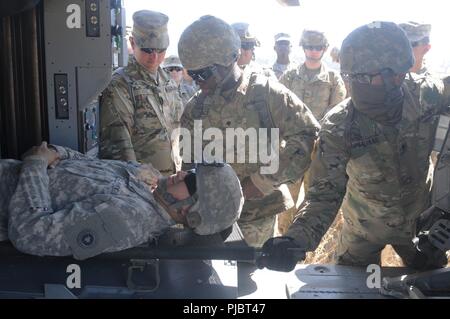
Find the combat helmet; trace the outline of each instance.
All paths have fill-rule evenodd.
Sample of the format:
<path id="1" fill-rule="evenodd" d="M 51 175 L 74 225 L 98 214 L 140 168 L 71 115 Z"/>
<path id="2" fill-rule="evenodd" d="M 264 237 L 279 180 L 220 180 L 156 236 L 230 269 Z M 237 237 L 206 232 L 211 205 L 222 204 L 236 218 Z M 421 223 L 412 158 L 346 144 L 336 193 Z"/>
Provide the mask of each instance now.
<path id="1" fill-rule="evenodd" d="M 231 226 L 236 222 L 240 215 L 244 201 L 242 190 L 238 177 L 230 165 L 223 163 L 203 163 L 195 165 L 195 169 L 191 170 L 184 179 L 190 195 L 188 198 L 181 200 L 175 200 L 167 191 L 167 176 L 159 179 L 156 192 L 169 203 L 169 208 L 174 209 L 178 209 L 184 206 L 190 206 L 186 216 L 187 226 L 200 235 L 207 235 L 217 233 Z M 193 179 L 195 182 L 195 186 L 190 185 Z"/>
<path id="2" fill-rule="evenodd" d="M 344 40 L 342 44 L 340 57 L 341 67 L 341 72 L 348 74 L 374 74 L 384 69 L 391 69 L 395 74 L 406 73 L 414 65 L 414 57 L 410 43 L 403 30 L 394 23 L 378 21 L 360 27 L 351 32 Z"/>
<path id="3" fill-rule="evenodd" d="M 237 60 L 241 45 L 239 37 L 233 30 L 231 26 L 224 21 L 213 16 L 208 15 L 202 17 L 190 25 L 183 31 L 178 44 L 178 51 L 180 59 L 184 67 L 189 70 L 199 70 L 216 64 L 227 67 Z"/>
<path id="4" fill-rule="evenodd" d="M 244 203 L 244 199 L 240 183 L 236 174 L 229 164 L 201 164 L 196 167 L 195 171 L 196 175 L 197 201 L 190 209 L 186 217 L 188 225 L 192 228 L 194 232 L 200 235 L 205 235 L 219 232 L 233 225 L 239 217 Z"/>
<path id="5" fill-rule="evenodd" d="M 308 29 L 305 29 L 302 33 L 302 34 L 299 45 L 302 46 L 322 46 L 327 47 L 329 43 L 324 33 L 320 31 Z"/>

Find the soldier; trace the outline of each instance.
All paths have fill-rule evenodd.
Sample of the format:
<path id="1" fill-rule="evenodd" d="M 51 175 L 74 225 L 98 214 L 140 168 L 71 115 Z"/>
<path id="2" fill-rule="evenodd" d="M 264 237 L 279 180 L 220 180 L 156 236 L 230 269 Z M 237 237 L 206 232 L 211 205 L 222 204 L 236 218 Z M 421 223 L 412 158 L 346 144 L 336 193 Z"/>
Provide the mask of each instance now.
<path id="1" fill-rule="evenodd" d="M 150 165 L 141 165 L 135 162 L 126 162 L 91 158 L 67 148 L 56 146 L 48 148 L 45 142 L 25 154 L 22 162 L 14 160 L 0 160 L 0 240 L 10 239 L 13 245 L 20 251 L 35 255 L 65 256 L 72 255 L 78 259 L 84 259 L 106 252 L 117 251 L 137 246 L 157 237 L 177 223 L 183 223 L 200 235 L 216 233 L 231 226 L 238 218 L 244 201 L 238 178 L 229 165 L 205 166 L 200 164 L 194 172 L 180 172 L 170 177 L 164 177 Z M 50 164 L 53 169 L 47 169 Z"/>
<path id="2" fill-rule="evenodd" d="M 279 128 L 279 141 L 282 146 L 279 153 L 279 167 L 276 172 L 269 174 L 261 174 L 260 170 L 261 162 L 249 163 L 248 157 L 245 163 L 229 163 L 235 170 L 241 181 L 246 201 L 238 223 L 248 244 L 254 246 L 260 246 L 265 240 L 273 235 L 275 214 L 293 205 L 292 201 L 285 200 L 286 196 L 277 190 L 279 185 L 298 179 L 309 166 L 312 147 L 319 125 L 307 107 L 291 92 L 274 80 L 259 72 L 251 73 L 243 72 L 236 63 L 239 55 L 240 40 L 229 24 L 213 16 L 203 16 L 188 27 L 182 34 L 178 45 L 179 57 L 189 73 L 200 86 L 201 91 L 192 98 L 186 107 L 181 119 L 181 127 L 194 132 L 194 120 L 201 120 L 204 129 L 215 128 L 219 130 L 225 135 L 227 131 L 239 128 L 243 130 Z M 227 145 L 222 153 L 235 157 L 241 150 Z M 263 147 L 269 146 L 267 140 Z M 280 145 L 273 146 L 278 149 Z M 195 149 L 195 143 L 191 150 Z"/>
<path id="3" fill-rule="evenodd" d="M 330 67 L 337 72 L 340 72 L 340 49 L 337 47 L 333 47 L 330 52 L 331 62 L 331 63 Z M 346 86 L 346 91 L 348 91 L 348 89 Z M 345 82 L 344 83 L 345 85 Z"/>
<path id="4" fill-rule="evenodd" d="M 406 35 L 409 40 L 412 47 L 415 60 L 414 66 L 409 71 L 416 74 L 429 75 L 429 71 L 425 64 L 424 58 L 431 48 L 430 40 L 431 24 L 421 24 L 416 22 L 408 21 L 410 22 L 398 24 L 404 31 Z"/>
<path id="5" fill-rule="evenodd" d="M 239 22 L 231 25 L 233 29 L 237 34 L 241 41 L 241 45 L 240 54 L 237 63 L 241 68 L 247 72 L 260 72 L 265 74 L 268 76 L 275 77 L 275 74 L 268 68 L 266 68 L 255 62 L 255 47 L 260 47 L 260 42 L 256 37 L 250 30 L 249 24 L 244 22 Z"/>
<path id="6" fill-rule="evenodd" d="M 324 33 L 319 31 L 305 29 L 302 34 L 299 45 L 302 46 L 305 56 L 305 62 L 297 68 L 286 73 L 280 78 L 280 82 L 295 93 L 310 109 L 313 113 L 315 117 L 319 120 L 333 107 L 345 99 L 346 93 L 345 86 L 339 74 L 334 71 L 330 70 L 322 63 L 322 59 L 328 47 L 328 41 Z"/>
<path id="7" fill-rule="evenodd" d="M 291 43 L 291 38 L 289 34 L 285 33 L 279 33 L 275 35 L 275 42 L 274 49 L 277 55 L 277 59 L 272 68 L 278 80 L 286 72 L 292 69 L 298 68 L 296 64 L 290 61 L 290 55 L 292 46 Z"/>
<path id="8" fill-rule="evenodd" d="M 164 175 L 171 175 L 180 163 L 176 160 L 178 151 L 176 142 L 171 141 L 170 137 L 173 130 L 178 127 L 182 104 L 177 85 L 160 66 L 164 59 L 166 50 L 169 45 L 169 38 L 167 28 L 168 17 L 161 13 L 141 9 L 133 14 L 134 25 L 130 41 L 134 51 L 134 57 L 131 57 L 127 66 L 116 71 L 109 85 L 104 91 L 101 101 L 100 120 L 100 157 L 105 159 L 128 160 L 150 163 Z"/>
<path id="9" fill-rule="evenodd" d="M 410 91 L 415 97 L 417 99 L 422 99 L 421 94 L 421 88 L 424 82 L 428 82 L 429 85 L 440 85 L 441 79 L 431 73 L 425 64 L 425 56 L 431 48 L 430 40 L 431 24 L 425 24 L 409 21 L 410 22 L 398 24 L 402 28 L 410 42 L 415 59 L 415 63 L 406 76 L 405 81 Z M 437 152 L 432 152 L 431 159 L 432 157 L 431 172 L 437 160 Z"/>
<path id="10" fill-rule="evenodd" d="M 339 74 L 332 70 L 328 69 L 322 61 L 322 59 L 328 47 L 328 41 L 324 33 L 319 31 L 306 29 L 302 34 L 299 45 L 303 47 L 306 60 L 301 66 L 284 74 L 279 81 L 295 93 L 310 109 L 318 121 L 334 106 L 346 98 L 346 88 Z M 290 210 L 279 215 L 278 219 L 279 233 L 284 234 L 293 220 L 295 213 L 295 207 Z M 291 195 L 296 203 L 297 201 L 301 186 L 301 181 L 298 181 L 290 186 Z M 303 185 L 305 193 L 308 188 L 308 173 L 306 173 Z"/>
<path id="11" fill-rule="evenodd" d="M 330 52 L 330 55 L 332 59 L 332 62 L 339 64 L 340 62 L 340 52 L 339 48 L 335 47 L 334 46 Z"/>
<path id="12" fill-rule="evenodd" d="M 189 100 L 195 93 L 198 89 L 194 83 L 189 84 L 184 78 L 186 71 L 182 65 L 180 60 L 178 56 L 172 55 L 168 57 L 164 60 L 163 67 L 165 71 L 169 73 L 172 79 L 177 83 L 183 103 L 183 106 L 186 105 Z"/>
<path id="13" fill-rule="evenodd" d="M 430 183 L 427 179 L 430 153 L 433 145 L 439 115 L 447 111 L 441 104 L 442 85 L 422 83 L 421 90 L 422 101 L 417 100 L 403 83 L 406 74 L 415 62 L 410 44 L 404 33 L 396 24 L 389 22 L 375 22 L 358 28 L 349 34 L 343 42 L 341 50 L 341 68 L 344 80 L 348 82 L 351 97 L 334 108 L 323 119 L 311 166 L 311 185 L 306 197 L 306 205 L 300 210 L 286 237 L 272 238 L 264 244 L 267 254 L 274 253 L 273 257 L 264 257 L 259 265 L 286 271 L 293 269 L 296 263 L 289 248 L 301 247 L 308 251 L 314 250 L 334 219 L 342 203 L 344 221 L 336 249 L 335 260 L 338 264 L 361 266 L 380 263 L 380 254 L 385 245 L 391 244 L 408 267 L 425 268 L 440 266 L 444 259 L 429 260 L 413 246 L 412 239 L 415 235 L 417 218 L 429 205 Z"/>

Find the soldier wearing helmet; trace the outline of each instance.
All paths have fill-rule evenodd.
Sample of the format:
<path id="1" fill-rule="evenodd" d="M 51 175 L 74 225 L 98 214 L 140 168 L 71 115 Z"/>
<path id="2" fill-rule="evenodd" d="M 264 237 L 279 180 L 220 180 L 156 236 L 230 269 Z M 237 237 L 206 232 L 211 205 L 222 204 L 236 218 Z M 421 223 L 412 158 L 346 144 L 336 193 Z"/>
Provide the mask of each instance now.
<path id="1" fill-rule="evenodd" d="M 329 46 L 328 40 L 323 32 L 309 29 L 305 29 L 302 33 L 299 45 L 302 47 L 305 55 L 305 62 L 297 68 L 287 72 L 280 78 L 280 82 L 296 94 L 310 109 L 319 122 L 326 113 L 333 107 L 345 99 L 347 92 L 343 81 L 339 74 L 335 71 L 328 68 L 322 61 L 322 59 Z M 279 230 L 283 235 L 286 232 L 294 217 L 295 212 L 293 209 L 280 215 L 278 220 Z M 302 182 L 298 181 L 290 187 L 291 194 L 295 201 L 297 200 Z M 307 191 L 308 185 L 308 173 L 305 173 L 304 188 Z"/>
<path id="2" fill-rule="evenodd" d="M 106 252 L 118 251 L 140 245 L 158 237 L 177 223 L 183 224 L 199 235 L 218 233 L 234 224 L 239 217 L 244 200 L 239 180 L 232 168 L 225 164 L 199 164 L 194 171 L 182 172 L 164 178 L 153 166 L 130 161 L 99 160 L 60 146 L 48 146 L 45 142 L 38 147 L 34 147 L 23 156 L 23 161 L 9 160 L 0 160 L 0 240 L 10 240 L 17 249 L 29 254 L 44 256 L 61 256 L 72 255 L 78 259 L 85 259 Z"/>
<path id="3" fill-rule="evenodd" d="M 316 118 L 319 120 L 324 116 L 326 112 L 343 100 L 346 96 L 345 86 L 339 74 L 334 71 L 330 70 L 322 63 L 322 59 L 329 46 L 328 41 L 324 33 L 319 31 L 306 29 L 301 35 L 300 45 L 303 49 L 305 56 L 305 62 L 297 68 L 286 73 L 280 78 L 280 82 L 293 91 L 311 110 Z"/>
<path id="4" fill-rule="evenodd" d="M 404 83 L 405 75 L 414 64 L 414 58 L 409 41 L 402 30 L 393 22 L 375 22 L 358 28 L 349 34 L 343 42 L 341 50 L 341 68 L 343 77 L 350 89 L 350 99 L 344 101 L 330 111 L 323 120 L 311 166 L 311 181 L 304 206 L 298 213 L 297 218 L 285 237 L 274 238 L 265 243 L 264 248 L 273 255 L 262 259 L 259 263 L 273 269 L 290 270 L 295 266 L 295 260 L 288 248 L 300 247 L 308 251 L 313 251 L 333 221 L 341 205 L 344 219 L 335 254 L 335 262 L 339 264 L 361 266 L 380 263 L 380 253 L 387 244 L 391 244 L 407 266 L 422 269 L 442 266 L 443 258 L 428 259 L 413 246 L 412 240 L 415 235 L 418 216 L 429 206 L 430 183 L 427 179 L 430 155 L 433 145 L 439 114 L 446 111 L 441 103 L 442 87 L 423 83 L 421 90 L 426 97 L 419 104 Z"/>
<path id="5" fill-rule="evenodd" d="M 239 66 L 247 72 L 261 72 L 269 76 L 275 76 L 273 72 L 268 68 L 263 67 L 255 61 L 255 47 L 259 47 L 260 43 L 256 36 L 251 32 L 249 24 L 244 22 L 238 22 L 231 25 L 233 29 L 239 37 L 241 41 L 241 45 L 240 54 L 237 63 Z"/>
<path id="6" fill-rule="evenodd" d="M 177 143 L 171 140 L 172 131 L 178 127 L 183 106 L 177 85 L 159 65 L 164 61 L 166 50 L 169 45 L 169 39 L 167 26 L 169 18 L 164 14 L 148 10 L 140 10 L 133 14 L 133 28 L 130 40 L 134 53 L 126 66 L 115 71 L 109 84 L 102 94 L 100 109 L 100 132 L 99 157 L 107 159 L 139 161 L 145 163 L 150 163 L 165 175 L 169 175 L 175 172 L 180 164 L 176 159 L 178 154 Z"/>
<path id="7" fill-rule="evenodd" d="M 292 200 L 279 190 L 279 185 L 298 179 L 309 166 L 312 147 L 319 125 L 307 107 L 294 95 L 276 81 L 258 72 L 244 72 L 237 64 L 241 42 L 238 35 L 233 31 L 232 27 L 222 20 L 212 16 L 203 16 L 185 29 L 178 44 L 178 52 L 182 63 L 200 87 L 200 92 L 193 97 L 186 107 L 181 119 L 181 127 L 189 130 L 194 137 L 194 121 L 201 121 L 203 130 L 210 128 L 219 129 L 225 137 L 227 131 L 240 128 L 246 132 L 253 129 L 272 129 L 279 132 L 279 144 L 270 144 L 272 149 L 279 149 L 278 169 L 268 174 L 261 173 L 261 161 L 249 162 L 248 150 L 222 143 L 219 147 L 225 147 L 216 153 L 222 154 L 237 173 L 242 185 L 244 196 L 246 200 L 238 223 L 248 244 L 258 246 L 273 235 L 275 214 L 293 205 Z M 237 163 L 237 156 L 241 156 L 241 151 L 245 153 L 245 161 Z M 205 141 L 200 141 L 203 143 L 202 154 L 206 156 Z M 192 140 L 191 154 L 194 152 L 196 142 Z M 267 139 L 263 147 L 269 146 Z"/>

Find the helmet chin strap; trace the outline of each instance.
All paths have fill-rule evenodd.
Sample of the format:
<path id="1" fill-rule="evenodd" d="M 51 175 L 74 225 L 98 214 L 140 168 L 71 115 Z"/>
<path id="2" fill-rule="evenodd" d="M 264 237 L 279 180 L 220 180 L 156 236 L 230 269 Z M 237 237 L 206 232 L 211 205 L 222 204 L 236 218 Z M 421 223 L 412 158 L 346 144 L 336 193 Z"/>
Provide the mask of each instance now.
<path id="1" fill-rule="evenodd" d="M 236 60 L 232 62 L 231 66 L 228 71 L 225 75 L 221 75 L 218 71 L 216 66 L 215 64 L 211 70 L 217 82 L 217 85 L 215 89 L 214 94 L 217 95 L 221 93 L 223 87 L 233 75 L 234 73 L 235 61 L 236 63 L 237 57 Z"/>

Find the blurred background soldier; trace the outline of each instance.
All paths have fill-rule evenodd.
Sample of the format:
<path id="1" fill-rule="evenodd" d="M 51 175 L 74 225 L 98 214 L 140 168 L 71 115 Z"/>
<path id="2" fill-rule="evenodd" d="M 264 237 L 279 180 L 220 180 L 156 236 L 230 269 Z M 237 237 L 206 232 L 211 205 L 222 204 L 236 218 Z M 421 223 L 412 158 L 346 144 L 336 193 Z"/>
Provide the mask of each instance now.
<path id="1" fill-rule="evenodd" d="M 264 246 L 266 250 L 278 254 L 260 262 L 272 269 L 289 270 L 295 266 L 295 261 L 289 248 L 302 247 L 307 251 L 314 250 L 334 219 L 342 203 L 344 221 L 335 254 L 335 262 L 339 264 L 361 266 L 380 263 L 380 252 L 387 244 L 391 244 L 407 266 L 418 269 L 440 267 L 448 262 L 442 253 L 431 258 L 415 249 L 412 240 L 416 236 L 418 216 L 430 206 L 430 182 L 427 178 L 430 154 L 434 141 L 439 115 L 448 110 L 441 104 L 442 84 L 438 86 L 423 81 L 421 89 L 424 98 L 419 105 L 404 83 L 405 76 L 414 63 L 414 59 L 410 44 L 405 34 L 394 22 L 375 22 L 358 28 L 349 34 L 343 42 L 341 50 L 341 68 L 344 80 L 349 82 L 351 98 L 331 110 L 323 120 L 311 166 L 311 184 L 306 197 L 306 204 L 299 212 L 286 237 L 270 239 Z"/>
<path id="2" fill-rule="evenodd" d="M 345 99 L 346 93 L 345 86 L 339 74 L 334 71 L 328 69 L 324 63 L 322 63 L 322 59 L 328 47 L 328 41 L 323 32 L 312 30 L 304 30 L 301 37 L 300 44 L 303 48 L 305 56 L 305 62 L 299 67 L 286 73 L 280 78 L 280 82 L 295 93 L 310 109 L 313 113 L 315 117 L 319 120 L 333 107 Z"/>
<path id="3" fill-rule="evenodd" d="M 337 47 L 333 47 L 330 52 L 331 61 L 331 65 L 330 67 L 337 72 L 340 72 L 340 49 Z"/>
<path id="4" fill-rule="evenodd" d="M 183 103 L 183 111 L 184 107 L 192 96 L 194 95 L 198 88 L 192 80 L 190 84 L 185 79 L 185 75 L 187 72 L 182 65 L 180 60 L 178 56 L 172 55 L 164 59 L 163 67 L 165 71 L 169 73 L 172 79 L 177 83 L 179 87 L 180 93 Z"/>
<path id="5" fill-rule="evenodd" d="M 302 34 L 299 45 L 303 47 L 306 60 L 302 65 L 297 68 L 287 72 L 280 78 L 280 82 L 295 93 L 310 109 L 319 122 L 325 114 L 333 107 L 345 99 L 346 95 L 346 91 L 344 83 L 338 73 L 328 68 L 322 61 L 322 59 L 328 47 L 328 41 L 324 33 L 316 30 L 311 30 L 305 29 Z M 292 222 L 295 212 L 294 208 L 278 216 L 278 228 L 281 234 L 285 233 Z M 291 195 L 296 203 L 300 194 L 301 181 L 297 181 L 296 183 L 290 186 Z M 308 173 L 306 173 L 303 185 L 304 193 L 308 188 Z"/>
<path id="6" fill-rule="evenodd" d="M 290 35 L 286 33 L 279 33 L 275 35 L 275 42 L 274 49 L 277 55 L 277 59 L 272 68 L 273 71 L 278 79 L 286 72 L 297 67 L 297 65 L 290 60 L 291 48 L 292 48 L 291 39 Z"/>
<path id="7" fill-rule="evenodd" d="M 428 75 L 429 71 L 425 64 L 425 56 L 431 48 L 430 40 L 431 24 L 423 24 L 415 22 L 409 21 L 410 22 L 398 24 L 405 32 L 409 40 L 412 47 L 415 60 L 414 66 L 409 71 L 417 74 Z"/>
<path id="8" fill-rule="evenodd" d="M 100 150 L 99 154 L 101 158 L 123 160 L 132 160 L 151 164 L 162 173 L 166 175 L 172 174 L 181 164 L 177 159 L 178 149 L 177 142 L 178 138 L 171 141 L 171 132 L 179 126 L 179 120 L 182 109 L 182 102 L 179 93 L 178 86 L 160 66 L 164 59 L 166 50 L 169 45 L 169 39 L 167 27 L 168 17 L 162 13 L 146 10 L 141 10 L 133 14 L 133 30 L 130 40 L 134 53 L 126 67 L 117 69 L 109 85 L 102 94 L 100 114 Z"/>
<path id="9" fill-rule="evenodd" d="M 239 67 L 240 67 L 248 73 L 255 72 L 259 72 L 263 73 L 268 76 L 275 77 L 274 73 L 270 69 L 259 64 L 255 61 L 255 47 L 259 47 L 260 43 L 254 34 L 250 31 L 250 27 L 248 23 L 243 22 L 239 22 L 231 25 L 233 29 L 237 34 L 241 41 L 241 45 L 240 54 L 237 63 Z"/>
<path id="10" fill-rule="evenodd" d="M 201 120 L 203 130 L 210 128 L 221 131 L 222 139 L 218 136 L 214 137 L 220 150 L 215 149 L 215 154 L 221 153 L 227 160 L 231 157 L 234 161 L 229 163 L 235 170 L 241 182 L 245 199 L 244 208 L 238 223 L 248 244 L 254 246 L 260 246 L 273 235 L 276 214 L 294 205 L 289 195 L 278 190 L 281 184 L 291 182 L 301 177 L 309 165 L 311 152 L 319 125 L 307 107 L 291 92 L 275 80 L 260 73 L 244 73 L 237 63 L 241 46 L 239 37 L 227 23 L 213 16 L 203 16 L 185 29 L 178 44 L 178 52 L 182 63 L 202 90 L 192 98 L 186 107 L 181 120 L 181 128 L 187 128 L 194 137 L 194 120 Z M 258 144 L 264 142 L 259 148 L 279 148 L 278 168 L 274 173 L 261 174 L 261 167 L 267 165 L 261 163 L 261 157 L 250 152 L 249 143 Z M 253 141 L 246 144 L 247 132 L 265 128 L 269 130 L 268 135 L 272 135 L 270 128 L 279 128 L 279 145 L 271 145 L 270 139 L 265 141 L 259 136 L 259 142 Z M 225 144 L 225 138 L 230 130 L 234 133 L 231 146 L 228 138 Z M 205 156 L 205 144 L 210 141 L 202 141 L 203 148 L 201 156 Z M 191 155 L 187 157 L 196 161 L 201 160 Z M 255 162 L 248 161 L 250 156 L 257 158 Z M 233 144 L 236 138 L 245 142 Z M 237 133 L 238 128 L 245 132 L 241 134 Z M 236 162 L 244 156 L 244 162 Z M 191 146 L 191 154 L 195 147 Z"/>
<path id="11" fill-rule="evenodd" d="M 399 24 L 400 28 L 404 30 L 410 42 L 415 60 L 413 67 L 408 71 L 410 71 L 406 76 L 405 81 L 408 86 L 410 91 L 418 102 L 422 104 L 425 102 L 421 88 L 424 82 L 428 82 L 429 85 L 442 85 L 441 81 L 437 76 L 433 75 L 427 67 L 425 61 L 425 56 L 431 48 L 430 40 L 431 24 L 423 24 L 411 21 Z M 432 176 L 434 166 L 437 160 L 437 153 L 433 151 L 431 156 L 432 160 L 432 164 L 430 167 L 430 176 Z"/>

